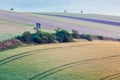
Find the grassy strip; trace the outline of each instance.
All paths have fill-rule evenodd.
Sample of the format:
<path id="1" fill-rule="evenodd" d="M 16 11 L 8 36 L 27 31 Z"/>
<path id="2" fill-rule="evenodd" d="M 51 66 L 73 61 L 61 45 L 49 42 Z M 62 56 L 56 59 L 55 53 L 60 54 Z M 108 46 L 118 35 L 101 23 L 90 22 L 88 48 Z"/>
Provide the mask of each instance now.
<path id="1" fill-rule="evenodd" d="M 15 37 L 21 35 L 21 33 L 17 33 L 15 34 L 6 34 L 0 35 L 0 41 L 2 41 L 14 38 Z"/>

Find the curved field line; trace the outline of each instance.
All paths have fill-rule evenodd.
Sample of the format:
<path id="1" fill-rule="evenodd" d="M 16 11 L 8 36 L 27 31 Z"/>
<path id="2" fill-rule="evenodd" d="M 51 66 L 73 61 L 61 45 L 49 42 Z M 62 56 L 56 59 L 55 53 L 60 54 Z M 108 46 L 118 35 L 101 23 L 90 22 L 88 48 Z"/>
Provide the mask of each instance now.
<path id="1" fill-rule="evenodd" d="M 47 77 L 53 74 L 68 68 L 72 67 L 77 64 L 79 64 L 83 62 L 86 63 L 84 62 L 89 62 L 99 60 L 108 59 L 109 58 L 120 57 L 120 55 L 116 55 L 112 56 L 109 56 L 100 58 L 90 59 L 79 61 L 74 62 L 62 65 L 51 69 L 45 71 L 37 75 L 36 75 L 29 79 L 30 80 L 32 80 L 38 77 L 40 77 L 39 80 L 43 80 L 42 79 Z M 102 79 L 101 78 L 101 80 L 102 80 Z"/>
<path id="2" fill-rule="evenodd" d="M 111 80 L 115 79 L 120 78 L 120 75 L 117 76 L 112 78 L 108 79 Z"/>
<path id="3" fill-rule="evenodd" d="M 109 25 L 120 26 L 120 22 L 110 21 L 97 19 L 87 18 L 80 17 L 68 16 L 62 15 L 48 14 L 40 14 L 43 15 L 52 16 L 59 17 L 72 19 L 85 21 L 97 23 L 105 24 Z"/>
<path id="4" fill-rule="evenodd" d="M 9 62 L 26 56 L 32 55 L 32 52 L 35 52 L 44 50 L 55 49 L 55 48 L 46 48 L 48 49 L 44 49 L 31 51 L 26 52 L 15 55 L 8 57 L 4 59 L 0 60 L 0 65 L 5 64 Z M 56 47 L 56 48 L 60 48 L 61 47 Z"/>
<path id="5" fill-rule="evenodd" d="M 55 48 L 50 48 L 37 50 L 31 51 L 26 52 L 14 55 L 1 60 L 0 61 L 0 65 L 2 65 L 10 62 L 23 57 L 28 56 L 34 54 L 31 52 L 36 52 L 48 50 L 53 49 L 65 48 L 63 47 L 53 47 Z M 91 44 L 86 44 L 84 45 L 69 46 L 65 46 L 68 47 L 73 47 L 80 46 L 84 46 L 93 45 Z M 36 54 L 38 54 L 37 52 Z"/>
<path id="6" fill-rule="evenodd" d="M 106 76 L 100 79 L 101 80 L 110 80 L 120 77 L 120 74 L 118 73 L 114 74 L 111 75 L 107 76 Z"/>

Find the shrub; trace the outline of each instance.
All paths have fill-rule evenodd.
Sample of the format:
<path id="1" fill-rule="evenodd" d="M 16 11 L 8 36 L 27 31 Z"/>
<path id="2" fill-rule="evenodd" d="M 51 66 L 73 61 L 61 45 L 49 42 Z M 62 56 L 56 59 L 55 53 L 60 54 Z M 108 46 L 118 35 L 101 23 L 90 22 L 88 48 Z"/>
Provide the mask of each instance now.
<path id="1" fill-rule="evenodd" d="M 89 35 L 85 38 L 89 41 L 93 41 L 93 37 L 90 35 Z"/>
<path id="2" fill-rule="evenodd" d="M 37 43 L 42 43 L 42 38 L 40 38 L 40 37 L 36 35 L 36 36 L 33 37 L 33 41 Z"/>
<path id="3" fill-rule="evenodd" d="M 48 43 L 56 42 L 55 41 L 55 35 L 49 33 L 48 35 L 47 33 Z"/>
<path id="4" fill-rule="evenodd" d="M 117 41 L 120 41 L 120 39 L 117 39 Z"/>
<path id="5" fill-rule="evenodd" d="M 80 38 L 85 39 L 89 41 L 93 41 L 93 36 L 88 34 L 84 34 L 80 35 Z"/>
<path id="6" fill-rule="evenodd" d="M 60 42 L 72 42 L 73 40 L 73 38 L 71 34 L 67 31 L 63 29 L 60 29 L 56 30 L 55 36 L 56 34 L 56 39 Z"/>
<path id="7" fill-rule="evenodd" d="M 0 42 L 0 50 L 4 50 L 8 49 L 15 48 L 22 45 L 22 42 L 17 39 L 10 39 L 12 40 L 8 40 Z"/>
<path id="8" fill-rule="evenodd" d="M 79 39 L 79 32 L 75 30 L 72 30 L 72 34 L 73 38 Z"/>
<path id="9" fill-rule="evenodd" d="M 24 32 L 22 36 L 22 40 L 27 43 L 30 43 L 31 41 L 31 33 L 29 31 L 25 31 L 27 32 Z"/>
<path id="10" fill-rule="evenodd" d="M 104 40 L 104 37 L 102 36 L 95 36 L 100 40 Z"/>
<path id="11" fill-rule="evenodd" d="M 51 43 L 55 42 L 55 36 L 53 34 L 45 32 L 40 32 L 42 31 L 38 32 L 34 35 L 33 40 L 34 42 L 39 43 Z"/>

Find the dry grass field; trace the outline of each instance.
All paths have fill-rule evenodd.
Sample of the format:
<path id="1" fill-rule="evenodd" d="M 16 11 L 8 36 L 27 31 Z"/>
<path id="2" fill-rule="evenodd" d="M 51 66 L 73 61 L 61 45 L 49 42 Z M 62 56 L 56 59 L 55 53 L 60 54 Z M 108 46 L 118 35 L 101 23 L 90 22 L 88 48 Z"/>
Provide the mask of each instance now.
<path id="1" fill-rule="evenodd" d="M 94 41 L 90 42 L 84 41 L 82 42 L 67 43 L 55 44 L 48 44 L 33 46 L 26 47 L 22 47 L 15 49 L 9 50 L 2 52 L 0 52 L 0 79 L 3 80 L 120 80 L 120 44 L 119 42 L 101 41 Z"/>

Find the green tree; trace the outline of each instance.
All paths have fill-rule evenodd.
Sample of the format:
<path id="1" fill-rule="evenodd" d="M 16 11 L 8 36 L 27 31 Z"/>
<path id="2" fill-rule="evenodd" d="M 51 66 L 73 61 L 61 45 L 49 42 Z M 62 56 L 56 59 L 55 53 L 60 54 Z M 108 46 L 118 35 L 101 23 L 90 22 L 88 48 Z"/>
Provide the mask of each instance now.
<path id="1" fill-rule="evenodd" d="M 60 42 L 72 42 L 73 40 L 73 38 L 71 34 L 67 31 L 63 29 L 60 29 L 56 30 L 55 36 L 56 34 L 56 39 Z"/>
<path id="2" fill-rule="evenodd" d="M 22 38 L 24 42 L 29 43 L 31 42 L 31 33 L 28 31 L 27 31 L 23 33 Z"/>
<path id="3" fill-rule="evenodd" d="M 79 39 L 80 37 L 79 32 L 75 30 L 72 30 L 72 34 L 73 38 Z"/>
<path id="4" fill-rule="evenodd" d="M 33 41 L 37 43 L 51 43 L 55 42 L 55 36 L 51 33 L 49 33 L 40 31 L 36 33 L 33 38 Z"/>
<path id="5" fill-rule="evenodd" d="M 13 11 L 15 9 L 12 8 L 9 10 Z"/>
<path id="6" fill-rule="evenodd" d="M 80 35 L 80 38 L 85 39 L 89 41 L 93 41 L 93 39 L 94 39 L 92 35 L 87 34 L 84 34 Z"/>

